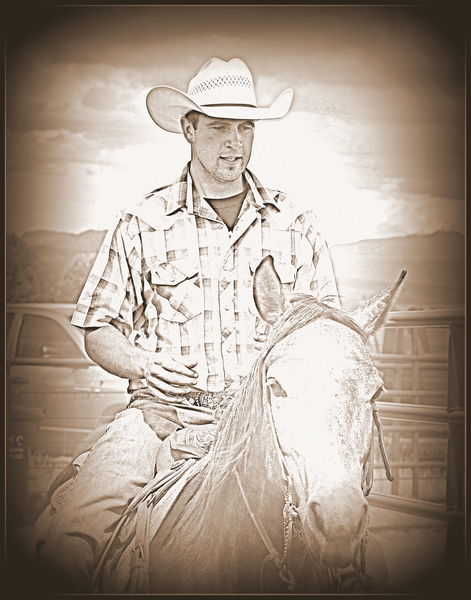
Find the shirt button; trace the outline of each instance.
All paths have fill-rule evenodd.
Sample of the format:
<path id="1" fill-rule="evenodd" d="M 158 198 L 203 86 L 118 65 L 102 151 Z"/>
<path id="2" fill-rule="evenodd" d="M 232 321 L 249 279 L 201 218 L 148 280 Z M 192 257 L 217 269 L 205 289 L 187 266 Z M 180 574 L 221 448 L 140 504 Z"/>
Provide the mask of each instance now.
<path id="1" fill-rule="evenodd" d="M 227 352 L 230 353 L 232 352 L 232 348 L 230 345 L 227 349 Z"/>
<path id="2" fill-rule="evenodd" d="M 231 310 L 230 309 L 230 306 L 226 306 L 223 308 L 227 311 Z"/>
<path id="3" fill-rule="evenodd" d="M 219 224 L 218 227 L 218 229 L 223 229 L 224 226 L 221 224 Z"/>

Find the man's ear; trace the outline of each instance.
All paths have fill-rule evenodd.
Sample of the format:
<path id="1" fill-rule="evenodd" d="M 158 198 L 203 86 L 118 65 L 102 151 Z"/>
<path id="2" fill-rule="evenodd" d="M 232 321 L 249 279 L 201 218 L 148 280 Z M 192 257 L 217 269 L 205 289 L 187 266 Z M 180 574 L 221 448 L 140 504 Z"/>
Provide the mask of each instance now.
<path id="1" fill-rule="evenodd" d="M 180 118 L 181 129 L 182 127 L 182 132 L 186 140 L 190 143 L 194 142 L 195 131 L 194 127 L 190 120 L 185 116 L 184 116 Z"/>
<path id="2" fill-rule="evenodd" d="M 253 283 L 253 296 L 256 307 L 262 319 L 266 322 L 272 325 L 276 322 L 284 310 L 285 302 L 281 281 L 274 267 L 273 257 L 270 255 L 264 257 L 254 272 Z"/>

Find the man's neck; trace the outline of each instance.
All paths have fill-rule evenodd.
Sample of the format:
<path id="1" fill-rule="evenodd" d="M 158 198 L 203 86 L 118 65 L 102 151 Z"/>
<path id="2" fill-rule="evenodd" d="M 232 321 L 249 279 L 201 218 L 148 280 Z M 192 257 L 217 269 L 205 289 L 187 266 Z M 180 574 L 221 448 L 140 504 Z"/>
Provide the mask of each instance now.
<path id="1" fill-rule="evenodd" d="M 242 174 L 236 181 L 223 182 L 218 181 L 206 174 L 204 170 L 198 167 L 196 163 L 190 162 L 190 173 L 194 184 L 198 192 L 202 197 L 215 199 L 220 198 L 224 198 L 233 196 L 243 191 L 245 187 L 244 180 Z"/>

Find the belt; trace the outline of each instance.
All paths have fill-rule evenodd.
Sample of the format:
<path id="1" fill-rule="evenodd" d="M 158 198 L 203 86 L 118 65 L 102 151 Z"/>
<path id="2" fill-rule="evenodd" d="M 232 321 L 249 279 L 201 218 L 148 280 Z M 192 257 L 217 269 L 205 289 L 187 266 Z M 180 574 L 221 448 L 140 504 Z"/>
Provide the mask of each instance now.
<path id="1" fill-rule="evenodd" d="M 234 390 L 226 390 L 219 392 L 211 392 L 205 391 L 191 392 L 187 394 L 177 395 L 174 396 L 174 401 L 199 407 L 209 408 L 215 410 L 226 405 L 234 394 Z M 155 399 L 155 398 L 148 389 L 141 389 L 133 392 L 128 406 L 131 406 L 136 402 L 143 400 Z"/>
<path id="2" fill-rule="evenodd" d="M 213 410 L 217 409 L 221 403 L 225 402 L 227 398 L 227 392 L 212 392 L 203 391 L 199 392 L 192 392 L 181 397 L 188 403 L 195 406 L 209 408 Z"/>

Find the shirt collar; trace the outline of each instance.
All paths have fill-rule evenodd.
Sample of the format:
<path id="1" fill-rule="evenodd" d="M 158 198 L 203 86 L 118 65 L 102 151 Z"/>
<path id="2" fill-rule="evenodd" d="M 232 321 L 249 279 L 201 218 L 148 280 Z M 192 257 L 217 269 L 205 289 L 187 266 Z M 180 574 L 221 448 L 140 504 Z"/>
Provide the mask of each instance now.
<path id="1" fill-rule="evenodd" d="M 252 193 L 247 195 L 248 202 L 254 206 L 258 210 L 269 204 L 273 205 L 278 210 L 280 210 L 278 206 L 278 193 L 275 191 L 268 191 L 252 172 L 246 169 L 244 175 L 247 182 Z"/>
<path id="2" fill-rule="evenodd" d="M 170 215 L 178 210 L 186 207 L 189 214 L 193 214 L 195 210 L 198 206 L 195 207 L 193 191 L 194 184 L 190 172 L 190 163 L 188 163 L 183 170 L 179 178 L 172 187 L 167 206 L 166 215 Z M 249 187 L 249 193 L 247 195 L 247 202 L 252 205 L 258 210 L 269 204 L 273 205 L 277 210 L 280 210 L 278 206 L 278 193 L 267 189 L 252 172 L 247 169 L 244 172 L 244 177 Z M 197 194 L 197 204 L 201 204 L 200 194 Z"/>
<path id="3" fill-rule="evenodd" d="M 191 177 L 189 171 L 190 162 L 184 168 L 178 180 L 174 184 L 171 189 L 166 210 L 166 215 L 170 215 L 180 209 L 182 209 L 186 206 L 189 212 L 193 213 L 193 204 L 191 196 Z"/>

